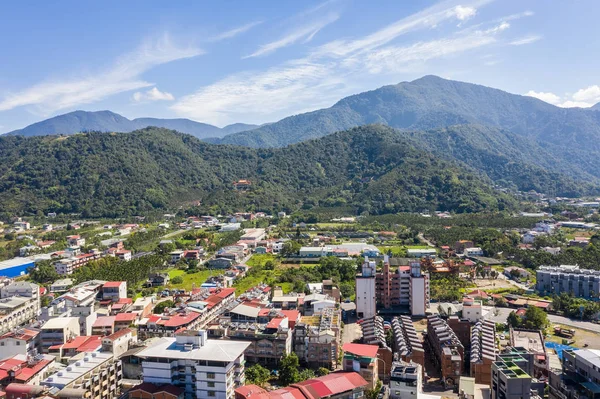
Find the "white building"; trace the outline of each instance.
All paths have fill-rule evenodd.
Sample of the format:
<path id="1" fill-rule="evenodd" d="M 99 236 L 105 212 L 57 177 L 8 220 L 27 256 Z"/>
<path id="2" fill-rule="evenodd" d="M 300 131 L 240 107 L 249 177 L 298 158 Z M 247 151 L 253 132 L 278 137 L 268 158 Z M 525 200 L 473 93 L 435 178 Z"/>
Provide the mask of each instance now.
<path id="1" fill-rule="evenodd" d="M 410 284 L 410 307 L 411 315 L 416 316 L 425 316 L 430 303 L 430 297 L 429 276 L 421 272 L 421 268 L 419 263 L 415 262 L 410 265 L 411 269 Z"/>
<path id="2" fill-rule="evenodd" d="M 15 331 L 10 331 L 1 336 L 0 337 L 0 354 L 3 359 L 17 355 L 33 355 L 37 351 L 39 343 L 39 331 L 30 329 L 19 329 Z"/>
<path id="3" fill-rule="evenodd" d="M 477 256 L 482 256 L 484 255 L 483 250 L 479 247 L 475 247 L 471 248 L 465 248 L 464 253 L 464 254 L 466 257 Z"/>
<path id="4" fill-rule="evenodd" d="M 435 257 L 437 255 L 437 251 L 435 249 L 431 248 L 425 248 L 423 249 L 407 249 L 407 256 L 410 258 Z"/>
<path id="5" fill-rule="evenodd" d="M 394 362 L 391 367 L 390 384 L 390 393 L 389 397 L 392 399 L 416 399 L 422 396 L 422 372 L 421 365 L 417 363 Z"/>
<path id="6" fill-rule="evenodd" d="M 177 334 L 174 338 L 161 338 L 156 344 L 137 353 L 137 357 L 142 358 L 143 376 L 144 382 L 159 384 L 172 384 L 186 389 L 186 397 L 194 395 L 198 398 L 230 399 L 234 397 L 234 390 L 245 383 L 244 366 L 244 352 L 251 342 L 232 340 L 208 340 L 206 331 L 202 330 L 197 331 L 187 330 Z"/>
<path id="7" fill-rule="evenodd" d="M 481 320 L 482 316 L 482 305 L 481 301 L 477 301 L 470 298 L 466 298 L 463 302 L 462 318 L 468 320 L 472 323 L 476 323 L 477 321 Z"/>
<path id="8" fill-rule="evenodd" d="M 368 260 L 368 257 L 365 257 L 365 261 L 362 266 L 362 273 L 356 277 L 356 313 L 358 318 L 370 318 L 376 316 L 376 262 Z"/>
<path id="9" fill-rule="evenodd" d="M 75 317 L 58 317 L 49 320 L 42 326 L 40 335 L 42 350 L 47 353 L 49 346 L 64 344 L 75 337 L 80 336 L 80 331 L 79 318 Z"/>

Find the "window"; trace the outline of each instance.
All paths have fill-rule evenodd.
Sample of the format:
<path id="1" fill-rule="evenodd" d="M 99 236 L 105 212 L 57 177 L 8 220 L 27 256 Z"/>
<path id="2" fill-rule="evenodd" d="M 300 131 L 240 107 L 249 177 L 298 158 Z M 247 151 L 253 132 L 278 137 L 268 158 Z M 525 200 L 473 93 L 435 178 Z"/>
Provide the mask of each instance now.
<path id="1" fill-rule="evenodd" d="M 215 391 L 208 391 L 208 397 L 215 397 L 216 395 Z"/>
<path id="2" fill-rule="evenodd" d="M 21 345 L 21 342 L 20 341 L 16 341 L 16 345 L 19 346 Z"/>
<path id="3" fill-rule="evenodd" d="M 208 383 L 207 381 L 207 386 L 211 388 L 215 387 L 215 382 L 209 381 Z"/>
<path id="4" fill-rule="evenodd" d="M 207 373 L 207 378 L 210 379 L 215 379 L 215 373 Z"/>

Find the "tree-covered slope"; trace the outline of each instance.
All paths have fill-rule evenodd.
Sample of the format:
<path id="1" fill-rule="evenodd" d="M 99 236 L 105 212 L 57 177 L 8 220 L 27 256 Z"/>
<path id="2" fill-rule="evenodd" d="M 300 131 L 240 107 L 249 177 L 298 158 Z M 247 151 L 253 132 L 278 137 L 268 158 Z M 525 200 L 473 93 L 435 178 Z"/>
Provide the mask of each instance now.
<path id="1" fill-rule="evenodd" d="M 132 120 L 110 111 L 89 112 L 85 111 L 75 111 L 66 114 L 57 116 L 28 126 L 22 129 L 16 130 L 9 133 L 11 135 L 33 136 L 54 135 L 58 134 L 66 135 L 89 131 L 108 132 L 130 132 L 152 126 L 174 130 L 192 135 L 199 138 L 219 137 L 258 127 L 254 125 L 238 123 L 226 126 L 222 129 L 215 126 L 186 119 L 137 118 Z"/>
<path id="2" fill-rule="evenodd" d="M 198 199 L 205 207 L 214 206 L 224 212 L 245 208 L 269 210 L 307 208 L 315 206 L 350 206 L 358 212 L 380 213 L 429 209 L 452 210 L 460 212 L 488 209 L 501 209 L 514 206 L 514 199 L 491 189 L 489 181 L 415 147 L 391 129 L 381 126 L 365 126 L 280 149 L 258 149 L 204 143 L 193 137 L 163 129 L 149 128 L 127 134 L 89 133 L 63 137 L 52 136 L 27 138 L 16 136 L 0 137 L 0 208 L 5 216 L 17 214 L 43 212 L 80 212 L 87 216 L 115 216 L 141 213 Z M 231 183 L 239 179 L 251 179 L 253 188 L 246 192 L 235 191 Z"/>

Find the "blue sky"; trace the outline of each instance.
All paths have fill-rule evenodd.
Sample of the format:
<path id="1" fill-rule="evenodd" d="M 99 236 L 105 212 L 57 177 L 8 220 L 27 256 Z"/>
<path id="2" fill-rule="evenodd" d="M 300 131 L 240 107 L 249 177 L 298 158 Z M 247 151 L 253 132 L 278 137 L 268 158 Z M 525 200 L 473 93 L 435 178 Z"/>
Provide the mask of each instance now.
<path id="1" fill-rule="evenodd" d="M 239 1 L 110 1 L 2 2 L 0 33 L 0 132 L 6 132 L 52 116 L 79 109 L 90 111 L 108 109 L 128 117 L 183 117 L 220 126 L 236 122 L 259 123 L 275 121 L 283 117 L 329 106 L 345 96 L 429 74 L 496 87 L 514 93 L 532 95 L 559 106 L 590 106 L 600 101 L 598 21 L 600 2 L 593 0 L 568 1 L 518 0 L 400 1 L 396 0 L 266 1 Z"/>

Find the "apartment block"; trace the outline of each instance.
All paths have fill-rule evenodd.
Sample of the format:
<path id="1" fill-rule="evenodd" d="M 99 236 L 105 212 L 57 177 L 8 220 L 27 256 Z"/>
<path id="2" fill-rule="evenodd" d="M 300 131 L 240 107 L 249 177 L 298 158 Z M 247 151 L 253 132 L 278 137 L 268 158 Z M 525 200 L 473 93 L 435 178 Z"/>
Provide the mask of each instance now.
<path id="1" fill-rule="evenodd" d="M 550 295 L 554 294 L 558 295 L 562 292 L 570 294 L 576 297 L 581 297 L 591 299 L 596 299 L 600 297 L 600 271 L 584 269 L 580 269 L 577 265 L 562 265 L 560 266 L 542 266 L 537 269 L 536 274 L 536 290 L 543 295 Z"/>
<path id="2" fill-rule="evenodd" d="M 555 375 L 550 375 L 550 392 L 551 396 L 562 399 L 597 398 L 600 394 L 600 351 L 587 349 L 572 350 L 563 350 L 562 370 L 557 371 Z"/>
<path id="3" fill-rule="evenodd" d="M 457 387 L 464 368 L 464 348 L 453 330 L 449 327 L 447 323 L 436 315 L 432 315 L 427 318 L 427 344 L 433 356 L 434 363 L 440 368 L 443 383 L 446 388 Z"/>
<path id="4" fill-rule="evenodd" d="M 71 363 L 64 369 L 46 378 L 39 384 L 65 391 L 67 391 L 73 397 L 96 399 L 111 399 L 119 397 L 123 375 L 121 363 L 119 360 L 115 360 L 112 353 L 96 352 L 84 353 L 70 359 Z"/>
<path id="5" fill-rule="evenodd" d="M 399 317 L 395 317 L 392 321 L 392 330 L 394 334 L 394 353 L 398 354 L 400 360 L 409 363 L 415 363 L 421 365 L 421 369 L 423 369 L 425 364 L 425 354 L 423 344 L 409 316 L 401 316 Z"/>
<path id="6" fill-rule="evenodd" d="M 392 399 L 417 399 L 422 391 L 422 378 L 423 373 L 421 365 L 416 363 L 394 362 L 392 368 L 389 387 L 390 387 L 390 393 L 389 397 Z"/>
<path id="7" fill-rule="evenodd" d="M 355 298 L 356 306 L 356 313 L 358 318 L 369 318 L 374 317 L 377 313 L 376 306 L 377 302 L 376 285 L 376 261 L 371 261 L 366 256 L 362 268 L 362 273 L 356 276 L 356 294 Z"/>
<path id="8" fill-rule="evenodd" d="M 311 367 L 324 367 L 332 369 L 337 367 L 337 361 L 340 342 L 341 330 L 341 311 L 337 309 L 326 308 L 320 313 L 309 316 L 302 316 L 299 323 L 296 324 L 294 330 L 294 351 L 298 356 L 301 362 Z"/>
<path id="9" fill-rule="evenodd" d="M 382 272 L 376 273 L 376 300 L 378 308 L 389 309 L 408 309 L 413 316 L 424 316 L 430 302 L 429 275 L 421 271 L 421 264 L 419 259 L 413 259 L 407 260 L 408 265 L 404 265 L 393 267 L 390 264 L 390 259 L 385 255 Z"/>
<path id="10" fill-rule="evenodd" d="M 166 337 L 162 338 L 154 345 L 144 349 L 137 353 L 138 357 L 142 359 L 143 379 L 146 383 L 175 385 L 185 390 L 186 397 L 193 398 L 205 398 L 230 399 L 234 397 L 234 389 L 244 385 L 245 380 L 244 371 L 244 352 L 250 344 L 250 342 L 230 340 L 209 340 L 206 331 L 202 330 L 197 331 L 187 330 L 177 333 L 174 338 Z"/>
<path id="11" fill-rule="evenodd" d="M 489 319 L 484 321 L 479 321 L 471 328 L 470 359 L 470 376 L 475 378 L 475 384 L 491 384 L 491 368 L 492 364 L 496 359 L 495 323 Z"/>

